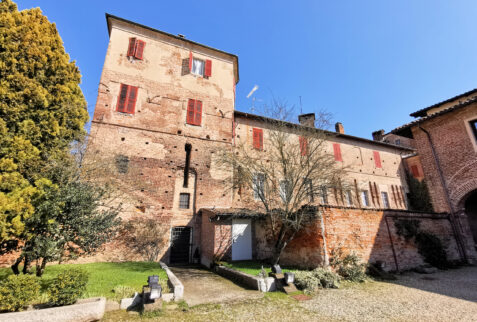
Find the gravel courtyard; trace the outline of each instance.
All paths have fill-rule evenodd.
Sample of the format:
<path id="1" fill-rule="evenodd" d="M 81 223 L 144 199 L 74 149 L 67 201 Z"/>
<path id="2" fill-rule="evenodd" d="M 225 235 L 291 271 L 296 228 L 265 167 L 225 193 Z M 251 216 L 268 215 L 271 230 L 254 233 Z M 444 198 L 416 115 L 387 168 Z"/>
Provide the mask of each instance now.
<path id="1" fill-rule="evenodd" d="M 477 321 L 477 267 L 466 267 L 425 275 L 414 273 L 408 273 L 398 276 L 398 280 L 390 282 L 383 282 L 371 281 L 359 284 L 345 284 L 341 289 L 320 291 L 310 301 L 298 302 L 282 293 L 268 293 L 262 298 L 249 299 L 240 301 L 233 301 L 217 304 L 208 304 L 187 308 L 177 308 L 175 304 L 166 306 L 164 311 L 149 320 L 162 321 L 347 321 Z M 103 320 L 108 321 L 119 321 L 144 320 L 137 316 L 131 315 L 123 311 L 109 312 Z"/>
<path id="2" fill-rule="evenodd" d="M 425 275 L 414 273 L 407 273 L 398 277 L 397 281 L 387 282 L 372 282 L 355 285 L 336 290 L 328 290 L 320 291 L 312 300 L 300 303 L 301 306 L 316 313 L 318 317 L 326 319 L 376 321 L 386 320 L 401 321 L 477 321 L 477 267 L 466 267 L 458 269 L 443 271 L 433 274 Z"/>

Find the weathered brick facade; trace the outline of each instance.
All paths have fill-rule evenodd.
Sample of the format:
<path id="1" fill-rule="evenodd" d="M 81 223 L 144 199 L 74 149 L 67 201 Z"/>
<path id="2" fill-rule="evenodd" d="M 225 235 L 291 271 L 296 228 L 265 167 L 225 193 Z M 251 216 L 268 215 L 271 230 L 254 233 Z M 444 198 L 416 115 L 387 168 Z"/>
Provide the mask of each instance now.
<path id="1" fill-rule="evenodd" d="M 477 121 L 477 90 L 473 90 L 412 114 L 412 116 L 419 117 L 414 121 L 392 131 L 391 135 L 399 135 L 412 140 L 418 154 L 425 178 L 429 187 L 434 210 L 440 212 L 450 212 L 454 220 L 455 229 L 460 237 L 463 250 L 470 261 L 477 261 L 477 256 L 475 251 L 477 244 L 477 214 L 474 208 L 477 203 L 477 137 L 471 121 Z"/>

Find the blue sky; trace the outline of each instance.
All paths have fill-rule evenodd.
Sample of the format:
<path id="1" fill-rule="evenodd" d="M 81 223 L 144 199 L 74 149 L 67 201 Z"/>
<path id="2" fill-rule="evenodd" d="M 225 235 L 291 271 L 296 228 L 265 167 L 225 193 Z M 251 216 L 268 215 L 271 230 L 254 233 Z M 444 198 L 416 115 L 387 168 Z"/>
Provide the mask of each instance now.
<path id="1" fill-rule="evenodd" d="M 299 114 L 299 97 L 301 96 L 303 113 L 308 113 L 324 109 L 332 113 L 334 121 L 342 121 L 347 134 L 370 138 L 372 131 L 382 128 L 387 131 L 411 120 L 409 113 L 477 87 L 477 1 L 410 0 L 390 1 L 375 0 L 321 1 L 129 1 L 80 1 L 25 0 L 17 2 L 20 10 L 39 6 L 50 21 L 56 23 L 67 52 L 77 63 L 83 75 L 81 86 L 88 102 L 90 116 L 94 109 L 100 76 L 108 42 L 108 34 L 105 19 L 106 12 L 174 34 L 182 33 L 191 40 L 239 55 L 240 81 L 237 87 L 236 108 L 249 113 L 252 102 L 246 96 L 256 83 L 260 89 L 254 94 L 258 100 L 269 102 L 272 96 L 279 97 L 296 106 Z"/>

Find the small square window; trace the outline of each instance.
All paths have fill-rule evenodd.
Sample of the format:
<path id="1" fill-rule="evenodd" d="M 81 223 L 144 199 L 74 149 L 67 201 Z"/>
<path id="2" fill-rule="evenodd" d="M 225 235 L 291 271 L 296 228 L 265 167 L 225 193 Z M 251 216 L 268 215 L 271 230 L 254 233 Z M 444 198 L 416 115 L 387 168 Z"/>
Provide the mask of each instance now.
<path id="1" fill-rule="evenodd" d="M 191 73 L 200 76 L 204 76 L 205 66 L 205 61 L 195 58 L 193 58 Z"/>
<path id="2" fill-rule="evenodd" d="M 321 204 L 326 204 L 328 203 L 327 192 L 327 187 L 323 185 L 323 186 L 320 187 L 321 192 L 320 196 L 320 200 Z"/>
<path id="3" fill-rule="evenodd" d="M 263 173 L 256 173 L 253 178 L 253 183 L 254 199 L 257 200 L 261 200 L 265 197 L 264 193 L 265 181 L 265 177 Z"/>
<path id="4" fill-rule="evenodd" d="M 353 206 L 353 202 L 352 193 L 350 190 L 347 190 L 345 194 L 346 198 L 347 206 Z"/>
<path id="5" fill-rule="evenodd" d="M 383 201 L 383 207 L 387 209 L 389 208 L 389 204 L 388 193 L 386 192 L 381 192 L 381 196 Z"/>
<path id="6" fill-rule="evenodd" d="M 184 209 L 189 209 L 190 205 L 190 194 L 188 193 L 180 193 L 179 208 Z"/>
<path id="7" fill-rule="evenodd" d="M 396 145 L 401 145 L 401 140 L 400 139 L 396 139 L 395 142 Z"/>
<path id="8" fill-rule="evenodd" d="M 368 191 L 364 190 L 362 192 L 361 190 L 361 195 L 362 205 L 366 207 L 370 206 L 369 205 L 369 200 Z"/>
<path id="9" fill-rule="evenodd" d="M 469 124 L 474 135 L 474 138 L 477 142 L 477 119 L 470 121 Z"/>
<path id="10" fill-rule="evenodd" d="M 304 178 L 304 188 L 306 189 L 306 193 L 308 196 L 309 202 L 314 202 L 314 194 L 313 183 L 312 179 L 308 178 Z"/>

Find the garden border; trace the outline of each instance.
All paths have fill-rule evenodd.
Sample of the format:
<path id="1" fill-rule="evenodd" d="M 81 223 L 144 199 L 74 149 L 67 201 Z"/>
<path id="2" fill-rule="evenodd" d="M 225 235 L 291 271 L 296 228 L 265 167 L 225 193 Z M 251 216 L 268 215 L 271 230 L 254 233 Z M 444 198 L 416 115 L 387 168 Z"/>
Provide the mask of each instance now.
<path id="1" fill-rule="evenodd" d="M 276 283 L 273 277 L 260 278 L 262 277 L 255 276 L 224 266 L 220 265 L 215 267 L 215 272 L 220 275 L 234 282 L 246 287 L 263 292 L 269 292 L 276 291 Z"/>
<path id="2" fill-rule="evenodd" d="M 169 287 L 173 290 L 174 298 L 175 301 L 179 300 L 183 298 L 184 291 L 184 287 L 182 283 L 180 281 L 169 268 L 166 264 L 160 261 L 161 268 L 165 270 L 167 274 Z"/>
<path id="3" fill-rule="evenodd" d="M 100 320 L 104 315 L 106 304 L 106 297 L 96 297 L 94 298 L 84 299 L 78 300 L 75 304 L 57 307 L 34 310 L 18 312 L 4 313 L 0 314 L 0 320 L 4 322 L 22 322 L 26 321 L 33 322 L 40 322 L 47 321 L 51 322 L 60 321 L 91 321 Z"/>

